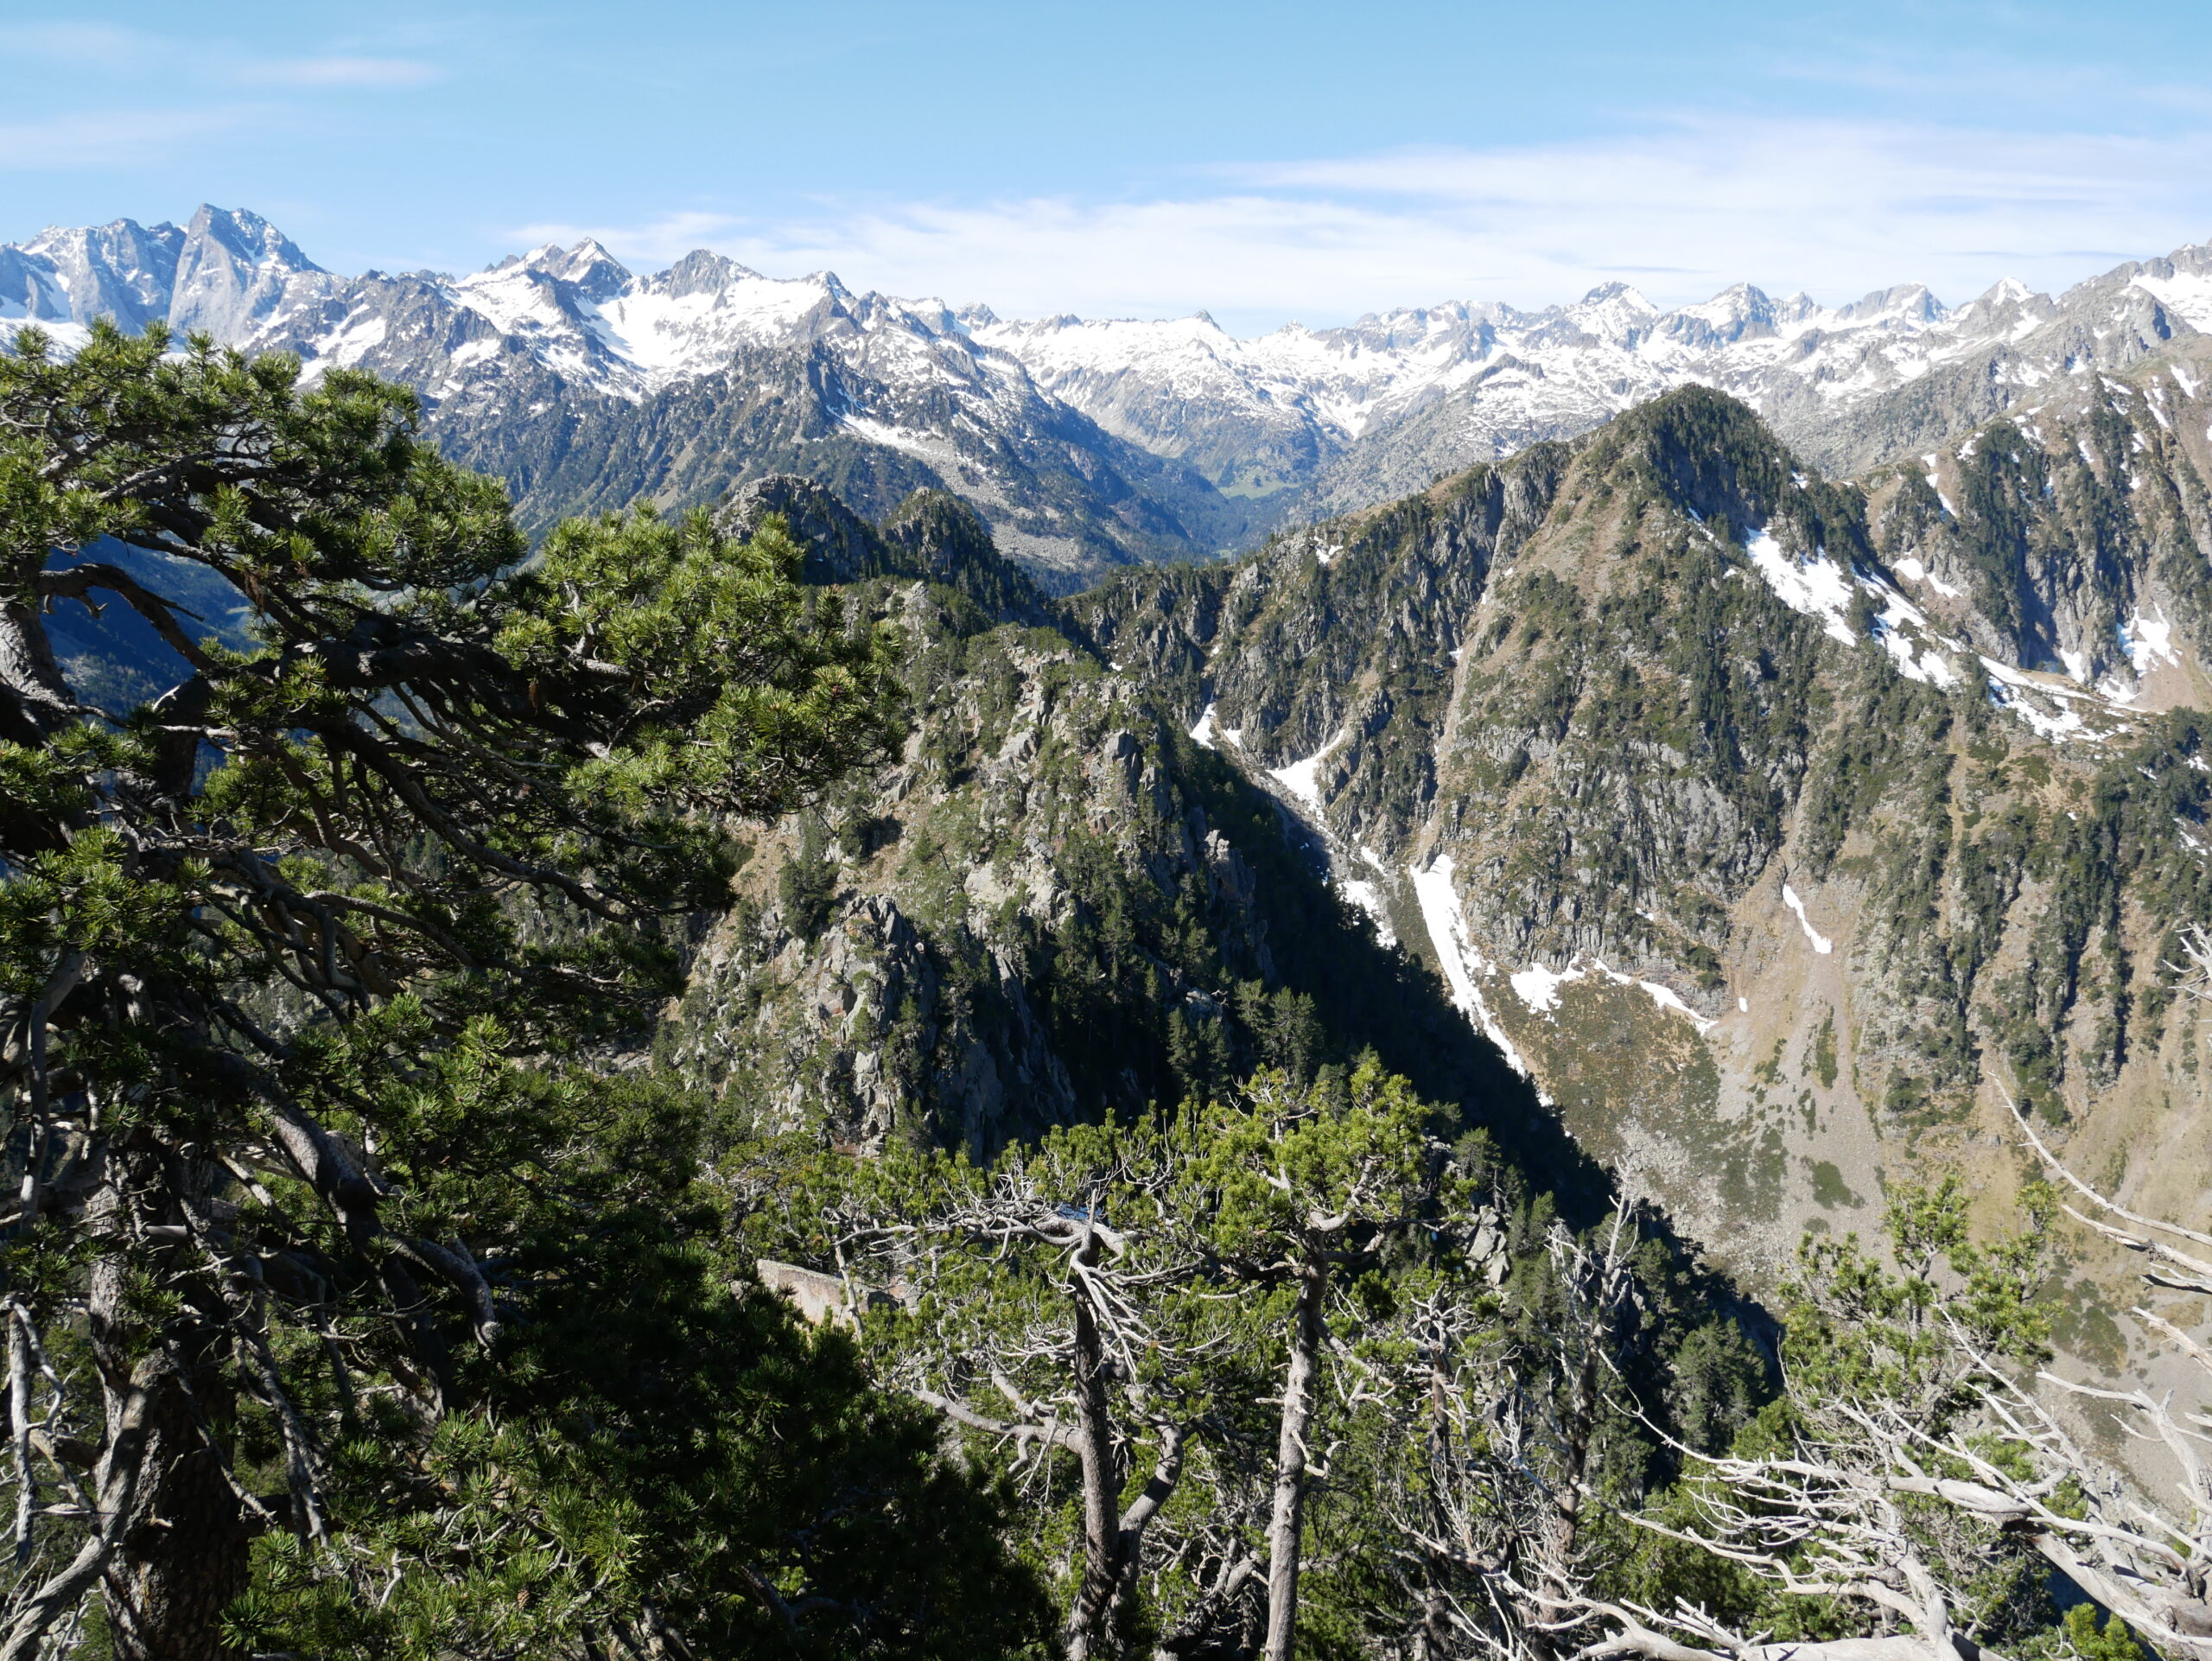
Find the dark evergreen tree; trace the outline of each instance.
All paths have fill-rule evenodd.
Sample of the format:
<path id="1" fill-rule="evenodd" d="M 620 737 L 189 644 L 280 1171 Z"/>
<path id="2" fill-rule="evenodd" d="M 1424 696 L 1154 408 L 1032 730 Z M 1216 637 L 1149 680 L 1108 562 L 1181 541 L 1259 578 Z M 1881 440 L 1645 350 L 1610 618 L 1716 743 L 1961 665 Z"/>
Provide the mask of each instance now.
<path id="1" fill-rule="evenodd" d="M 27 329 L 0 365 L 0 1077 L 16 1200 L 0 1257 L 10 1380 L 16 1578 L 0 1607 L 0 1658 L 41 1655 L 89 1619 L 118 1657 L 201 1660 L 239 1652 L 223 1612 L 248 1587 L 255 1538 L 294 1542 L 244 1619 L 328 1655 L 703 1652 L 985 1653 L 1020 1638 L 1023 1595 L 991 1544 L 988 1504 L 938 1467 L 926 1437 L 874 1403 L 842 1350 L 802 1339 L 776 1307 L 729 1300 L 699 1244 L 681 1103 L 564 1078 L 563 1059 L 647 1015 L 677 983 L 672 918 L 721 903 L 736 860 L 728 824 L 787 811 L 881 745 L 894 724 L 889 642 L 801 601 L 796 546 L 772 523 L 744 544 L 644 512 L 559 529 L 531 563 L 497 486 L 442 461 L 418 437 L 409 394 L 344 370 L 304 387 L 296 365 L 101 328 L 67 361 Z M 51 608 L 120 603 L 156 631 L 188 676 L 150 704 L 103 716 L 51 649 Z M 199 629 L 167 571 L 218 576 L 245 612 L 252 644 L 229 650 Z M 965 1562 L 932 1558 L 912 1543 L 940 1526 L 972 1545 Z"/>

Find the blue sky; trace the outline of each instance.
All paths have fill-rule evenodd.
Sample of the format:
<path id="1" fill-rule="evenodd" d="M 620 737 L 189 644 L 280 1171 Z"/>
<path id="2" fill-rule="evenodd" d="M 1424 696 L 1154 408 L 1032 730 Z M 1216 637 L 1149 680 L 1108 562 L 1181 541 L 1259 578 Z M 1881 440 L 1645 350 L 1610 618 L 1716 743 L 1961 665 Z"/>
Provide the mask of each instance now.
<path id="1" fill-rule="evenodd" d="M 10 94 L 0 108 L 0 241 L 53 224 L 184 217 L 201 200 L 263 212 L 331 269 L 472 268 L 537 241 L 595 233 L 641 270 L 709 245 L 777 276 L 830 267 L 853 286 L 989 303 L 1004 315 L 1162 315 L 1205 308 L 1239 332 L 1454 297 L 1541 306 L 1620 277 L 1664 303 L 1703 298 L 1736 279 L 1837 302 L 1890 283 L 1920 279 L 1955 302 L 2011 274 L 2047 289 L 2212 234 L 2212 16 L 2201 3 L 995 3 L 782 5 L 631 0 L 620 4 L 292 4 L 6 1 L 0 20 Z"/>

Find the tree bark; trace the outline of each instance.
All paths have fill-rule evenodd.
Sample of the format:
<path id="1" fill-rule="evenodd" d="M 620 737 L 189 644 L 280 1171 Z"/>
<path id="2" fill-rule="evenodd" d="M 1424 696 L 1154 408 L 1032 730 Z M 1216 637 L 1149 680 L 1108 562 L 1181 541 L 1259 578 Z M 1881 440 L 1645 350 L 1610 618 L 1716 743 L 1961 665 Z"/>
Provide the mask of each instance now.
<path id="1" fill-rule="evenodd" d="M 1065 1633 L 1068 1661 L 1087 1661 L 1114 1648 L 1105 1627 L 1122 1574 L 1117 1483 L 1113 1468 L 1108 1364 L 1095 1310 L 1080 1277 L 1071 1275 L 1070 1293 L 1073 1306 L 1074 1378 L 1078 1420 L 1077 1450 L 1082 1474 L 1084 1518 L 1084 1569 Z M 1095 1231 L 1089 1231 L 1073 1258 L 1083 1268 L 1095 1267 L 1098 1248 Z"/>
<path id="2" fill-rule="evenodd" d="M 226 1348 L 219 1311 L 194 1310 L 189 1297 L 181 1317 L 159 1336 L 145 1333 L 128 1303 L 130 1276 L 118 1254 L 93 1265 L 87 1309 L 93 1352 L 107 1380 L 128 1379 L 144 1397 L 145 1452 L 138 1509 L 105 1570 L 103 1583 L 117 1661 L 238 1661 L 241 1652 L 221 1640 L 221 1615 L 248 1583 L 250 1531 L 213 1438 L 232 1421 L 232 1395 L 220 1360 Z M 111 1168 L 121 1167 L 99 1206 L 116 1234 L 130 1193 L 156 1191 L 143 1159 L 111 1152 Z M 159 1213 L 143 1219 L 156 1225 L 175 1220 Z M 140 1354 L 149 1338 L 155 1339 L 151 1354 Z"/>
<path id="3" fill-rule="evenodd" d="M 1306 1436 L 1311 1427 L 1324 1329 L 1323 1307 L 1327 1288 L 1327 1266 L 1318 1252 L 1310 1253 L 1301 1269 L 1293 1320 L 1282 1404 L 1272 1515 L 1268 1532 L 1268 1593 L 1264 1661 L 1290 1661 L 1294 1643 L 1303 1509 L 1308 1465 Z"/>
<path id="4" fill-rule="evenodd" d="M 12 599 L 0 602 L 0 736 L 26 745 L 39 745 L 73 719 L 74 698 L 57 665 L 35 601 Z"/>
<path id="5" fill-rule="evenodd" d="M 1155 1517 L 1173 1494 L 1180 1481 L 1185 1431 L 1181 1426 L 1159 1428 L 1155 1467 L 1143 1490 L 1121 1515 L 1116 1532 L 1116 1569 L 1113 1594 L 1106 1610 L 1105 1630 L 1111 1634 L 1117 1650 L 1124 1645 L 1128 1613 L 1140 1563 L 1142 1537 Z"/>
<path id="6" fill-rule="evenodd" d="M 147 1519 L 124 1538 L 120 1559 L 110 1567 L 107 1590 L 116 1661 L 232 1661 L 242 1653 L 221 1641 L 220 1624 L 225 1609 L 247 1588 L 250 1533 L 217 1454 L 202 1432 L 182 1378 L 171 1371 L 159 1383 L 152 1416 L 157 1475 Z"/>

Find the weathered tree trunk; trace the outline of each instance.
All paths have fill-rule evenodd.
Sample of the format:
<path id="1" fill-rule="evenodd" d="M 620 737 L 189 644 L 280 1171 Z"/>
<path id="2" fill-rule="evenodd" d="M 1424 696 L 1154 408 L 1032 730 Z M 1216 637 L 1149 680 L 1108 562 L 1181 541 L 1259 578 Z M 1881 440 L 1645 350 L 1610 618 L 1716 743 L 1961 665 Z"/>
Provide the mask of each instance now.
<path id="1" fill-rule="evenodd" d="M 149 1337 L 127 1304 L 128 1281 L 118 1263 L 95 1264 L 88 1299 L 89 1333 L 103 1372 L 111 1381 L 126 1378 L 146 1394 L 146 1452 L 137 1511 L 102 1576 L 117 1661 L 232 1661 L 240 1652 L 221 1642 L 220 1617 L 248 1583 L 250 1530 L 212 1438 L 232 1420 L 232 1398 L 219 1361 L 223 1349 L 219 1321 L 194 1321 L 188 1311 L 170 1327 L 152 1354 L 133 1357 Z M 109 1209 L 119 1223 L 130 1191 L 150 1188 L 128 1174 L 139 1161 L 112 1153 Z"/>
<path id="2" fill-rule="evenodd" d="M 241 1653 L 221 1642 L 220 1624 L 224 1610 L 247 1588 L 249 1533 L 217 1454 L 199 1428 L 182 1378 L 172 1371 L 160 1381 L 154 1419 L 156 1477 L 146 1520 L 124 1537 L 119 1559 L 111 1566 L 106 1589 L 117 1661 L 229 1661 Z"/>
<path id="3" fill-rule="evenodd" d="M 1542 1573 L 1543 1589 L 1554 1598 L 1567 1599 L 1572 1596 L 1571 1568 L 1580 1540 L 1580 1514 L 1587 1463 L 1597 1423 L 1600 1383 L 1598 1359 L 1594 1352 L 1585 1355 L 1571 1409 L 1565 1416 L 1564 1480 L 1558 1485 L 1554 1501 L 1558 1534 L 1552 1550 L 1547 1553 Z"/>
<path id="4" fill-rule="evenodd" d="M 37 744 L 73 718 L 74 697 L 58 667 L 35 601 L 14 600 L 0 604 L 0 736 L 19 743 Z"/>
<path id="5" fill-rule="evenodd" d="M 1071 1276 L 1070 1292 L 1073 1306 L 1074 1378 L 1078 1417 L 1077 1448 L 1083 1486 L 1085 1536 L 1084 1574 L 1065 1636 L 1069 1661 L 1086 1661 L 1116 1650 L 1106 1626 L 1122 1575 L 1120 1529 L 1117 1511 L 1119 1487 L 1113 1467 L 1108 1364 L 1096 1314 L 1081 1279 Z M 1090 1234 L 1074 1255 L 1076 1265 L 1095 1267 L 1098 1249 L 1095 1234 Z"/>
<path id="6" fill-rule="evenodd" d="M 1120 1517 L 1116 1534 L 1116 1569 L 1113 1594 L 1107 1607 L 1105 1626 L 1119 1652 L 1125 1644 L 1130 1605 L 1140 1566 L 1142 1538 L 1154 1518 L 1174 1493 L 1181 1477 L 1185 1430 L 1180 1426 L 1163 1426 L 1159 1429 L 1155 1467 L 1143 1490 Z"/>
<path id="7" fill-rule="evenodd" d="M 1272 1515 L 1268 1532 L 1268 1596 L 1264 1661 L 1291 1661 L 1295 1631 L 1303 1508 L 1308 1467 L 1307 1437 L 1312 1422 L 1324 1327 L 1323 1308 L 1327 1288 L 1327 1265 L 1316 1252 L 1302 1265 L 1292 1327 L 1282 1404 Z"/>

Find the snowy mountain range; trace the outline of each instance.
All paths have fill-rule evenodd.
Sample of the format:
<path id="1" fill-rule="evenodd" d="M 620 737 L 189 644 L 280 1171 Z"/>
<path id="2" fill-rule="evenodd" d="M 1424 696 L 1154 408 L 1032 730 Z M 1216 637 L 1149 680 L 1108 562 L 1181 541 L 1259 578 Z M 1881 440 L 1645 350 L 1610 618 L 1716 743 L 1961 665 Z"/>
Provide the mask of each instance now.
<path id="1" fill-rule="evenodd" d="M 1915 284 L 1834 309 L 1739 284 L 1703 303 L 1665 311 L 1621 283 L 1538 312 L 1462 302 L 1372 315 L 1345 328 L 1287 328 L 1239 340 L 1203 315 L 1173 321 L 1000 320 L 987 309 L 853 292 L 831 274 L 774 278 L 703 250 L 652 276 L 634 276 L 595 241 L 537 249 L 472 275 L 327 272 L 258 215 L 203 206 L 188 224 L 57 229 L 0 249 L 0 319 L 38 323 L 67 350 L 102 315 L 133 330 L 156 320 L 252 351 L 292 351 L 315 376 L 334 366 L 362 366 L 417 387 L 440 442 L 462 459 L 506 476 L 530 524 L 645 496 L 665 505 L 713 499 L 769 470 L 809 473 L 875 512 L 920 484 L 943 485 L 974 501 L 1007 550 L 1056 588 L 1075 587 L 1117 563 L 1213 554 L 1279 525 L 1395 498 L 1449 470 L 1590 429 L 1630 406 L 1687 382 L 1715 385 L 1750 402 L 1801 452 L 1835 471 L 1859 468 L 1960 433 L 2058 376 L 2123 366 L 2212 326 L 2212 247 L 2124 266 L 2053 298 L 2008 280 L 1955 309 Z"/>

